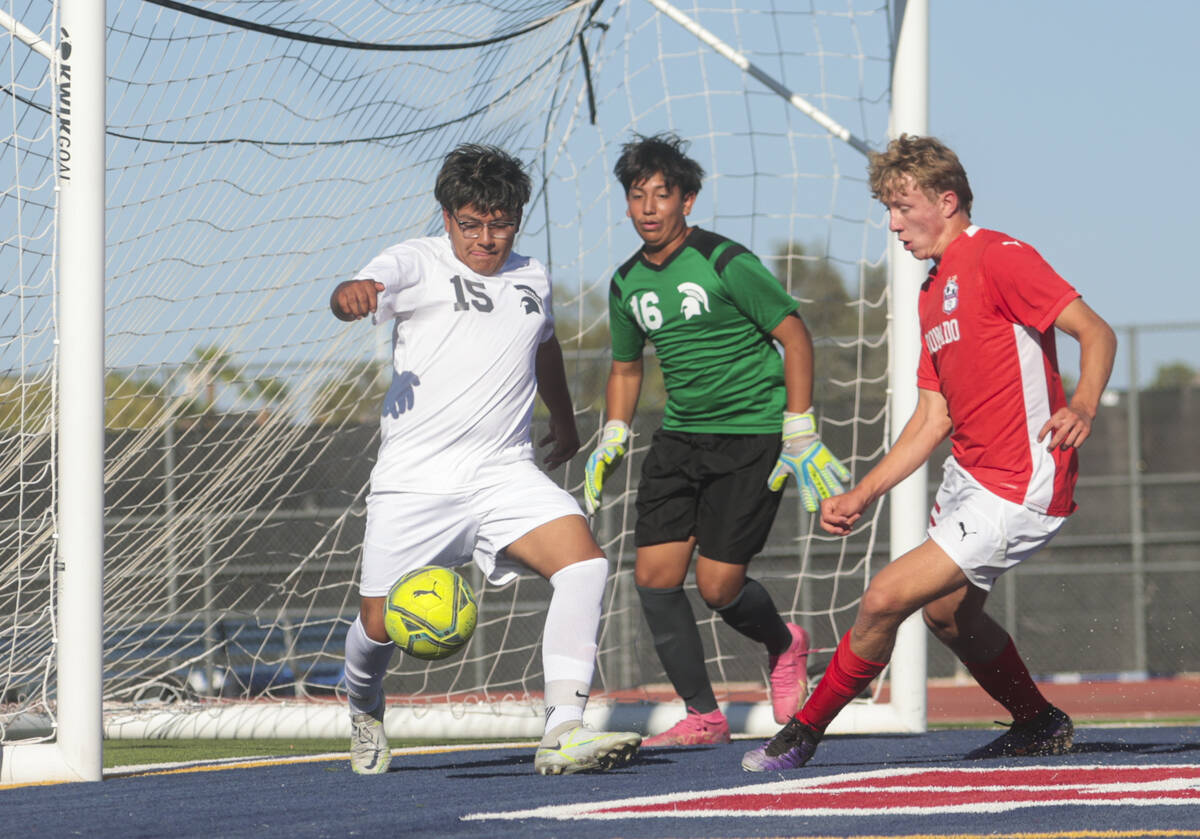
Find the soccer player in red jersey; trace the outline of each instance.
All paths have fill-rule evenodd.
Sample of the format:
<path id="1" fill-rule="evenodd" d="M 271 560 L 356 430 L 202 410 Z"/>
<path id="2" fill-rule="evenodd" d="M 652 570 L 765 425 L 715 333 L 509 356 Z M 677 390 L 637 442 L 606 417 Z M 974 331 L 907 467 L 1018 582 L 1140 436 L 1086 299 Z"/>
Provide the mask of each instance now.
<path id="1" fill-rule="evenodd" d="M 820 683 L 802 708 L 775 737 L 743 758 L 742 767 L 752 772 L 796 768 L 810 760 L 826 727 L 843 707 L 879 675 L 891 655 L 900 623 L 919 608 L 935 636 L 954 652 L 979 684 L 1014 716 L 1010 731 L 966 757 L 1058 754 L 1070 749 L 1074 729 L 1069 717 L 1049 703 L 1036 686 L 1007 632 L 983 610 L 995 579 L 1048 543 L 1073 509 L 1078 448 L 1087 439 L 1113 364 L 1117 340 L 1112 330 L 1028 243 L 970 223 L 972 195 L 965 172 L 955 153 L 934 138 L 903 135 L 870 159 L 870 189 L 889 210 L 889 226 L 913 257 L 934 262 L 918 302 L 922 338 L 917 407 L 893 447 L 851 490 L 822 502 L 821 527 L 836 535 L 848 535 L 866 508 L 925 462 L 948 435 L 953 443 L 924 542 L 882 569 L 870 582 L 851 630 L 843 637 Z M 1054 349 L 1056 328 L 1080 343 L 1080 378 L 1072 398 L 1066 399 Z"/>

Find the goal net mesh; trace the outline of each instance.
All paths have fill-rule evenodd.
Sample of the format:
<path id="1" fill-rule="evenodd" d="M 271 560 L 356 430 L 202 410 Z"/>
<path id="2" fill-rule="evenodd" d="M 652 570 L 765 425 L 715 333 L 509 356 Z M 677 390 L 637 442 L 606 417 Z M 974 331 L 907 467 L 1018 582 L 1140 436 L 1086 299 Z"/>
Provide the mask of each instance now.
<path id="1" fill-rule="evenodd" d="M 133 720 L 160 720 L 152 734 L 202 732 L 173 722 L 228 709 L 342 708 L 342 640 L 357 608 L 357 569 L 381 398 L 390 376 L 387 329 L 336 321 L 328 310 L 329 292 L 387 245 L 442 229 L 431 185 L 444 153 L 460 142 L 498 143 L 528 162 L 536 187 L 516 249 L 545 261 L 555 282 L 555 313 L 585 448 L 553 477 L 582 499 L 582 465 L 601 424 L 608 357 L 606 294 L 612 273 L 639 245 L 611 170 L 623 144 L 637 133 L 678 132 L 708 173 L 690 221 L 742 243 L 759 255 L 797 299 L 817 346 L 816 404 L 823 437 L 856 476 L 881 455 L 887 438 L 886 231 L 866 186 L 864 157 L 648 2 L 533 0 L 382 2 L 292 0 L 108 0 L 107 177 L 104 697 L 109 736 Z M 57 95 L 49 62 L 30 42 L 56 43 L 56 6 L 36 0 L 12 0 L 5 37 L 0 129 L 6 183 L 0 208 L 0 736 L 6 742 L 53 737 L 55 702 L 56 356 L 71 352 L 71 337 L 55 330 L 56 177 L 70 161 L 53 133 Z M 890 70 L 889 8 L 883 0 L 836 0 L 799 4 L 759 0 L 687 0 L 679 8 L 761 70 L 876 148 L 887 136 Z M 550 586 L 537 576 L 493 589 L 468 568 L 482 603 L 478 631 L 464 654 L 432 664 L 395 655 L 385 686 L 393 710 L 516 718 L 518 733 L 541 725 L 540 637 Z M 815 678 L 847 627 L 883 544 L 878 507 L 849 540 L 824 537 L 790 485 L 769 542 L 752 567 L 786 618 L 808 627 L 818 649 L 809 660 Z M 594 688 L 595 703 L 675 704 L 646 631 L 633 585 L 633 502 L 641 460 L 666 398 L 651 356 L 631 456 L 609 479 L 594 527 L 611 563 Z M 754 703 L 765 699 L 766 656 L 693 598 L 719 700 Z"/>

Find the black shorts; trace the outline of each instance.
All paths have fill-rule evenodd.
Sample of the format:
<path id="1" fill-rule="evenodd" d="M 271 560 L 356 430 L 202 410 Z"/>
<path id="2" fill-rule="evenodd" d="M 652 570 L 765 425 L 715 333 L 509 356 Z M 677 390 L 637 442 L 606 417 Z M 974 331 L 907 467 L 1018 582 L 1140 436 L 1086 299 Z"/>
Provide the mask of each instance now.
<path id="1" fill-rule="evenodd" d="M 722 562 L 745 565 L 763 548 L 784 493 L 770 491 L 767 482 L 782 447 L 779 433 L 738 435 L 691 433 L 658 429 L 654 434 L 650 449 L 644 461 L 636 501 L 635 544 L 639 547 L 682 541 L 695 536 L 700 555 Z"/>

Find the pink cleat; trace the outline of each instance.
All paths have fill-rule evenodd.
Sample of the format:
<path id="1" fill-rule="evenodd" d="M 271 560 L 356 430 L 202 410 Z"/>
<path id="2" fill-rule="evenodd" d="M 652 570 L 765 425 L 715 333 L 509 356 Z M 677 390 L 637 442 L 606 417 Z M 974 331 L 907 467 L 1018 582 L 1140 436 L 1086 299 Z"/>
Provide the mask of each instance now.
<path id="1" fill-rule="evenodd" d="M 664 732 L 646 739 L 642 743 L 643 747 L 671 746 L 680 745 L 684 746 L 729 743 L 731 739 L 728 722 L 723 713 L 718 709 L 703 715 L 689 707 L 685 718 Z"/>
<path id="2" fill-rule="evenodd" d="M 807 659 L 810 646 L 810 638 L 806 630 L 795 624 L 789 623 L 787 625 L 793 639 L 791 646 L 783 654 L 769 657 L 769 687 L 773 708 L 774 717 L 777 723 L 785 725 L 800 708 L 807 695 Z"/>

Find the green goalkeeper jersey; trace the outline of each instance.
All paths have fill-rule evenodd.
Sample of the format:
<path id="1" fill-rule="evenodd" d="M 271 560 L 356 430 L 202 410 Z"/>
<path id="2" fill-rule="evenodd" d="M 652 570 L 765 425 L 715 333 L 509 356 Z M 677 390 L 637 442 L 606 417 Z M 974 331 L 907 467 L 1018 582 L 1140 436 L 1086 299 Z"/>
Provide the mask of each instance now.
<path id="1" fill-rule="evenodd" d="M 713 232 L 693 228 L 681 248 L 658 267 L 643 258 L 641 250 L 617 270 L 610 287 L 609 308 L 613 361 L 640 360 L 647 337 L 653 344 L 660 361 L 668 396 L 662 428 L 685 432 L 742 434 L 780 432 L 786 399 L 782 357 L 769 333 L 799 306 L 755 255 L 744 247 Z"/>

